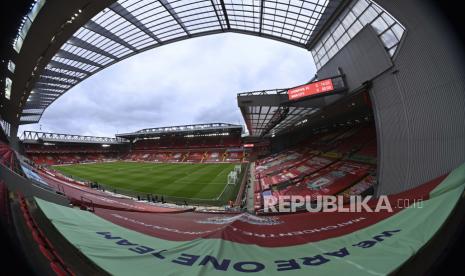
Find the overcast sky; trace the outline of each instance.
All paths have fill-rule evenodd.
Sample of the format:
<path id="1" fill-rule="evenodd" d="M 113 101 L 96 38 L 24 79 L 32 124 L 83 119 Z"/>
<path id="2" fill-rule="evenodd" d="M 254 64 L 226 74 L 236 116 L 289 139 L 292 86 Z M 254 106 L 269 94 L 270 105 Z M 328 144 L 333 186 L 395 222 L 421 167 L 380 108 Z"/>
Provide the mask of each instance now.
<path id="1" fill-rule="evenodd" d="M 143 128 L 200 123 L 221 122 L 243 124 L 243 120 L 237 104 L 236 96 L 237 92 L 290 87 L 302 84 L 310 80 L 316 72 L 310 52 L 303 49 L 270 40 L 235 34 L 221 34 L 188 40 L 157 48 L 132 57 L 103 70 L 74 87 L 51 105 L 45 112 L 39 124 L 21 126 L 20 130 L 38 130 L 63 133 L 114 137 L 115 133 L 132 132 Z"/>

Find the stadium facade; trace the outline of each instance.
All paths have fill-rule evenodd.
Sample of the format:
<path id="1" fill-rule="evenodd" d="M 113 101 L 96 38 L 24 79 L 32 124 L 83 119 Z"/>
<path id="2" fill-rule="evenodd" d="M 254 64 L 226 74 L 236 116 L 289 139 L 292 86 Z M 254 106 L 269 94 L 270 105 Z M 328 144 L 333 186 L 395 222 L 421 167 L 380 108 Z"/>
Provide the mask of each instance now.
<path id="1" fill-rule="evenodd" d="M 39 273 L 51 270 L 60 275 L 95 273 L 128 274 L 137 266 L 139 274 L 159 273 L 183 273 L 187 275 L 252 273 L 259 275 L 290 273 L 301 275 L 310 273 L 363 275 L 372 273 L 409 275 L 427 272 L 454 237 L 464 213 L 463 190 L 465 182 L 465 71 L 459 46 L 436 10 L 421 1 L 382 0 L 242 1 L 209 0 L 189 1 L 149 0 L 108 1 L 80 0 L 71 1 L 39 0 L 34 3 L 13 43 L 1 98 L 2 141 L 0 149 L 2 194 L 14 193 L 12 197 L 3 196 L 5 218 L 11 217 L 15 225 L 8 224 L 30 263 Z M 242 126 L 219 123 L 146 129 L 109 138 L 61 134 L 25 132 L 21 141 L 18 137 L 18 126 L 38 122 L 44 112 L 55 100 L 85 79 L 118 62 L 144 51 L 186 39 L 225 32 L 232 32 L 272 39 L 309 50 L 317 67 L 317 74 L 310 82 L 297 87 L 239 93 L 237 100 L 250 135 L 244 138 Z M 357 194 L 389 195 L 390 200 L 424 201 L 424 208 L 397 208 L 390 214 L 297 214 L 281 216 L 257 216 L 239 212 L 223 214 L 197 212 L 190 207 L 149 204 L 96 191 L 80 182 L 32 163 L 28 157 L 36 163 L 66 163 L 128 159 L 135 161 L 182 163 L 226 162 L 247 164 L 235 204 L 242 207 L 249 188 L 254 201 L 247 211 L 259 214 L 266 196 Z M 65 208 L 70 203 L 92 212 Z M 94 244 L 110 249 L 106 253 L 90 245 Z M 60 240 L 64 246 L 53 248 Z"/>

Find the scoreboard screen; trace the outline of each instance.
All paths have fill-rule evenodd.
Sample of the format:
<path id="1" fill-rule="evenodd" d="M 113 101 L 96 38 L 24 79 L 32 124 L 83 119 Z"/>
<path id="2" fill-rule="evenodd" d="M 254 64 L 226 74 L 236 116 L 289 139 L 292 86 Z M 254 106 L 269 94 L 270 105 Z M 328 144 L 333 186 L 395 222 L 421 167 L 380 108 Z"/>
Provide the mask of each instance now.
<path id="1" fill-rule="evenodd" d="M 320 94 L 329 92 L 334 91 L 334 86 L 331 78 L 319 81 L 315 82 L 309 84 L 294 88 L 288 90 L 288 99 L 291 100 L 297 100 L 304 97 Z"/>

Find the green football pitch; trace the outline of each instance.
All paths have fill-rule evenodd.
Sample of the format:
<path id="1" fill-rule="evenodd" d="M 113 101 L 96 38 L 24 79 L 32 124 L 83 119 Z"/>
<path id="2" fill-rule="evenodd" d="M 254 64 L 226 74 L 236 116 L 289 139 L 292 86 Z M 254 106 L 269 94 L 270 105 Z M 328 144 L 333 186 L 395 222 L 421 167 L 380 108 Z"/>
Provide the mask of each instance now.
<path id="1" fill-rule="evenodd" d="M 159 196 L 163 195 L 167 200 L 186 199 L 213 200 L 218 198 L 223 192 L 227 183 L 227 176 L 234 168 L 235 164 L 185 164 L 163 163 L 112 162 L 108 163 L 76 164 L 72 165 L 56 166 L 53 168 L 76 179 L 87 180 L 101 184 L 110 189 L 115 189 L 119 193 L 135 195 L 140 194 L 143 198 L 147 194 L 151 194 Z M 222 203 L 233 197 L 232 191 L 227 191 L 226 199 L 222 196 Z"/>

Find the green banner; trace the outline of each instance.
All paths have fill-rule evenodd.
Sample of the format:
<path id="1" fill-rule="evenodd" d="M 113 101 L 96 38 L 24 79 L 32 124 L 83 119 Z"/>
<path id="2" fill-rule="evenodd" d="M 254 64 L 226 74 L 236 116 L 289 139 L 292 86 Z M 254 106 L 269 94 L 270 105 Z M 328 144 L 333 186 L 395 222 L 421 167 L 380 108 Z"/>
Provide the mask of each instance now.
<path id="1" fill-rule="evenodd" d="M 249 275 L 320 275 L 385 275 L 396 270 L 424 246 L 440 228 L 456 205 L 463 192 L 465 184 L 465 164 L 452 172 L 430 194 L 430 199 L 423 201 L 421 206 L 406 209 L 382 221 L 358 231 L 339 237 L 301 245 L 281 247 L 264 247 L 210 238 L 179 242 L 165 240 L 142 234 L 116 225 L 89 212 L 60 206 L 38 199 L 36 201 L 41 209 L 61 234 L 80 250 L 87 257 L 110 274 L 117 275 Z"/>

